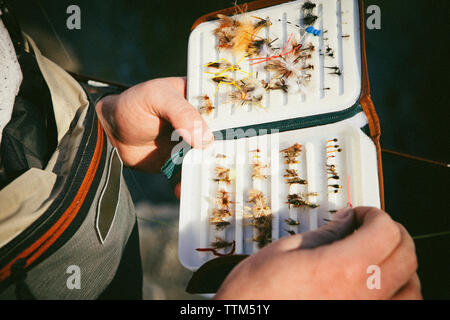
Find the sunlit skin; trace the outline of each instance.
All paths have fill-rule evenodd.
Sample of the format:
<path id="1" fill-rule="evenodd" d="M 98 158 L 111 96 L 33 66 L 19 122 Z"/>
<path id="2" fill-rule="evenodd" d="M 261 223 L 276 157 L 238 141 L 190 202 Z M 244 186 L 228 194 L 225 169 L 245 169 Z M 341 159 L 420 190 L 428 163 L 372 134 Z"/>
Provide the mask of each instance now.
<path id="1" fill-rule="evenodd" d="M 421 299 L 420 282 L 416 272 L 417 266 L 414 243 L 403 226 L 395 222 L 384 212 L 376 208 L 358 207 L 348 211 L 342 210 L 335 214 L 335 220 L 318 230 L 286 237 L 273 243 L 242 261 L 228 276 L 216 295 L 215 299 Z M 381 270 L 381 288 L 369 290 L 365 282 L 370 275 L 366 271 L 370 265 L 378 265 Z"/>
<path id="2" fill-rule="evenodd" d="M 184 140 L 195 148 L 203 148 L 214 141 L 214 137 L 201 116 L 197 110 L 185 100 L 186 79 L 179 77 L 150 80 L 132 87 L 119 95 L 111 95 L 100 100 L 96 107 L 97 113 L 106 132 L 111 142 L 117 149 L 125 165 L 144 172 L 158 172 L 170 156 L 172 148 L 180 141 L 171 141 L 172 130 L 177 129 Z M 181 186 L 177 185 L 174 193 L 179 196 Z M 195 128 L 202 128 L 201 132 Z"/>
<path id="3" fill-rule="evenodd" d="M 217 293 L 216 299 L 421 299 L 420 282 L 416 272 L 417 264 L 414 242 L 403 226 L 392 220 L 387 213 L 375 208 L 357 207 L 346 211 L 342 210 L 336 213 L 333 221 L 318 230 L 290 236 L 273 242 L 243 261 L 230 273 Z M 145 172 L 158 172 L 163 164 L 169 157 L 172 147 L 179 142 L 170 140 L 173 129 L 177 129 L 186 142 L 197 148 L 203 148 L 213 142 L 213 136 L 198 111 L 185 100 L 185 78 L 166 78 L 153 80 L 134 86 L 121 94 L 104 97 L 96 106 L 98 116 L 111 142 L 117 149 L 125 165 Z M 381 289 L 368 289 L 366 283 L 368 276 L 366 270 L 371 265 L 378 265 L 381 270 Z M 175 194 L 179 197 L 180 185 L 175 186 Z M 200 122 L 202 130 L 194 130 Z"/>

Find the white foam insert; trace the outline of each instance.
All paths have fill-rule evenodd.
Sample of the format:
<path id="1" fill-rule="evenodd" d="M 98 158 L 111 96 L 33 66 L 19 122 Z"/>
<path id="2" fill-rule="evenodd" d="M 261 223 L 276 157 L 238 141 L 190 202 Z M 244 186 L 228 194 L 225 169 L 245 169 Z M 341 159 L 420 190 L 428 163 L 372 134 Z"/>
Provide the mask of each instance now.
<path id="1" fill-rule="evenodd" d="M 255 188 L 264 192 L 272 211 L 272 241 L 288 235 L 287 230 L 299 233 L 315 229 L 327 223 L 333 214 L 329 210 L 337 210 L 348 206 L 349 189 L 352 206 L 371 206 L 380 207 L 376 151 L 374 144 L 361 130 L 347 123 L 337 123 L 319 127 L 309 128 L 235 140 L 217 141 L 205 150 L 191 149 L 184 158 L 182 170 L 182 190 L 180 207 L 179 238 L 179 259 L 187 269 L 196 270 L 205 262 L 216 257 L 211 252 L 196 252 L 196 248 L 208 248 L 217 236 L 231 242 L 236 241 L 236 254 L 251 254 L 260 249 L 252 239 L 254 228 L 244 216 L 244 207 L 248 205 L 248 193 L 250 189 Z M 218 232 L 210 222 L 216 191 L 220 188 L 226 189 L 230 194 L 230 199 L 235 202 L 229 208 L 234 212 L 230 219 L 231 225 L 224 230 Z M 305 193 L 318 192 L 319 196 L 307 198 L 311 202 L 320 205 L 316 208 L 303 207 L 289 209 L 286 203 L 288 193 Z M 269 165 L 265 172 L 269 176 L 264 180 L 252 180 L 252 154 L 248 152 L 257 148 L 260 149 L 260 161 Z M 295 143 L 303 145 L 299 164 L 286 165 L 281 151 Z M 292 185 L 290 192 L 283 176 L 288 168 L 299 170 L 299 176 L 309 182 L 305 185 Z M 213 181 L 216 166 L 231 168 L 234 178 L 229 185 Z M 329 180 L 325 164 L 335 164 L 340 180 Z M 337 137 L 342 152 L 327 154 L 331 149 L 326 147 L 335 144 L 326 142 Z M 343 187 L 338 194 L 328 192 L 333 189 L 328 184 L 338 184 Z M 300 226 L 288 226 L 285 221 L 289 217 L 299 221 Z M 217 159 L 216 154 L 225 154 L 227 159 Z M 335 158 L 327 158 L 327 155 L 335 155 Z"/>
<path id="2" fill-rule="evenodd" d="M 312 78 L 305 91 L 296 93 L 289 91 L 289 95 L 277 90 L 266 92 L 263 101 L 266 110 L 249 105 L 241 106 L 229 104 L 226 95 L 230 90 L 229 85 L 221 84 L 215 97 L 216 84 L 210 79 L 212 75 L 206 73 L 205 64 L 224 58 L 235 65 L 243 56 L 233 56 L 229 51 L 216 49 L 217 40 L 212 31 L 218 26 L 217 21 L 204 22 L 194 29 L 189 40 L 188 61 L 187 96 L 189 102 L 199 109 L 202 104 L 200 97 L 208 94 L 216 108 L 212 113 L 204 117 L 210 128 L 214 130 L 244 126 L 343 110 L 353 105 L 359 98 L 361 87 L 360 38 L 358 0 L 311 0 L 317 5 L 313 12 L 318 18 L 312 27 L 324 31 L 319 38 L 306 32 L 304 45 L 312 43 L 316 48 L 308 62 L 315 66 L 311 72 Z M 273 25 L 260 31 L 259 35 L 273 39 L 279 38 L 273 46 L 283 48 L 291 33 L 300 41 L 305 32 L 290 24 L 301 24 L 304 13 L 301 7 L 306 1 L 300 0 L 246 13 L 246 16 L 269 17 Z M 270 79 L 270 75 L 263 68 L 266 63 L 250 66 L 250 61 L 245 58 L 239 65 L 241 69 L 250 73 L 258 71 L 258 79 Z M 320 55 L 328 46 L 334 50 L 334 57 Z M 330 74 L 332 70 L 324 67 L 338 67 L 343 72 L 341 76 Z"/>

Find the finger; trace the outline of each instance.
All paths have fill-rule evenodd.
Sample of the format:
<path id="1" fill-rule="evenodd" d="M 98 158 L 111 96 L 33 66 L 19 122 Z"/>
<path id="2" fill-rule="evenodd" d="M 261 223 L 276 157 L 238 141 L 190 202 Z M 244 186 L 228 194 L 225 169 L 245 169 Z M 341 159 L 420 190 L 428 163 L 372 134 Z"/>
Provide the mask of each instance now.
<path id="1" fill-rule="evenodd" d="M 167 108 L 162 114 L 164 118 L 170 122 L 172 126 L 183 139 L 194 148 L 203 148 L 210 144 L 214 141 L 214 137 L 212 133 L 205 122 L 196 109 L 180 96 L 176 95 L 166 102 L 172 107 Z"/>
<path id="2" fill-rule="evenodd" d="M 304 233 L 286 237 L 273 243 L 273 246 L 269 246 L 270 250 L 281 251 L 287 251 L 301 249 L 311 249 L 326 244 L 331 243 L 346 236 L 354 230 L 353 215 L 353 209 L 343 210 L 338 212 L 330 223 L 314 231 L 309 231 Z"/>
<path id="3" fill-rule="evenodd" d="M 400 242 L 401 238 L 401 233 L 399 228 L 395 222 L 384 212 L 376 208 L 368 207 L 357 207 L 353 209 L 355 218 L 356 225 L 359 226 L 354 233 L 341 240 L 337 241 L 333 244 L 332 251 L 340 253 L 335 257 L 344 264 L 357 259 L 359 264 L 364 265 L 379 265 L 383 261 L 396 249 Z"/>
<path id="4" fill-rule="evenodd" d="M 208 126 L 198 111 L 189 103 L 185 99 L 183 95 L 179 92 L 180 88 L 173 87 L 172 90 L 163 90 L 164 94 L 160 93 L 152 104 L 154 110 L 159 116 L 168 121 L 181 137 L 194 148 L 203 148 L 214 142 L 214 137 Z M 172 137 L 176 140 L 177 137 Z"/>
<path id="5" fill-rule="evenodd" d="M 423 299 L 422 297 L 421 290 L 421 286 L 419 278 L 416 272 L 411 280 L 401 289 L 392 297 L 392 300 L 419 300 Z"/>
<path id="6" fill-rule="evenodd" d="M 167 78 L 167 79 L 173 86 L 179 94 L 185 98 L 186 98 L 186 77 L 169 77 L 171 78 Z"/>
<path id="7" fill-rule="evenodd" d="M 414 242 L 404 227 L 396 222 L 401 234 L 401 239 L 400 243 L 392 254 L 387 257 L 380 265 L 381 275 L 381 288 L 379 294 L 385 297 L 389 298 L 395 295 L 395 293 L 403 287 L 413 276 L 416 272 L 417 268 L 417 261 Z"/>
<path id="8" fill-rule="evenodd" d="M 306 232 L 302 234 L 302 238 L 300 246 L 301 249 L 310 249 L 315 248 L 319 246 L 331 243 L 335 241 L 343 238 L 349 234 L 354 231 L 354 214 L 352 209 L 344 209 L 337 212 L 331 222 L 323 226 L 317 230 Z"/>

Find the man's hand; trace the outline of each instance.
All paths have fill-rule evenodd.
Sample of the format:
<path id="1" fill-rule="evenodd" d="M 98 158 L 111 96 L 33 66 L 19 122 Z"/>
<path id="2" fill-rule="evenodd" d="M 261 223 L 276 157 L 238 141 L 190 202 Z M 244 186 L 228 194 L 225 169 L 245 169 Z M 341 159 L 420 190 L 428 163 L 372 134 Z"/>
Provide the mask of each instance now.
<path id="1" fill-rule="evenodd" d="M 216 295 L 216 299 L 421 299 L 420 282 L 416 273 L 417 263 L 414 242 L 402 225 L 395 222 L 384 212 L 375 208 L 360 207 L 339 211 L 332 222 L 318 230 L 284 238 L 275 242 L 241 262 L 228 276 Z M 381 289 L 369 289 L 367 285 L 368 274 L 366 269 L 373 264 L 380 268 Z"/>
<path id="2" fill-rule="evenodd" d="M 213 142 L 214 138 L 198 111 L 185 100 L 185 91 L 186 83 L 184 78 L 161 78 L 136 85 L 119 95 L 107 96 L 97 103 L 96 110 L 98 115 L 112 144 L 116 147 L 125 165 L 145 172 L 158 172 L 166 160 L 170 157 L 171 150 L 179 141 L 171 141 L 172 129 L 176 129 L 184 140 L 195 148 L 202 148 Z"/>

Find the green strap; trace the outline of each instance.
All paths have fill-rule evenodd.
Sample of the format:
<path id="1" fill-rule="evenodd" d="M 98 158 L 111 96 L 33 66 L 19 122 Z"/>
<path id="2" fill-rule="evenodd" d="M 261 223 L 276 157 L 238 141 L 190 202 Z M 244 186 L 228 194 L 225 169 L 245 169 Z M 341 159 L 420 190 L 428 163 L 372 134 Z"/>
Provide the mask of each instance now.
<path id="1" fill-rule="evenodd" d="M 184 149 L 181 149 L 179 152 L 171 156 L 166 162 L 161 169 L 161 173 L 165 175 L 169 180 L 179 172 L 181 168 L 181 165 L 182 159 L 184 155 Z M 178 163 L 180 164 L 175 164 Z"/>

